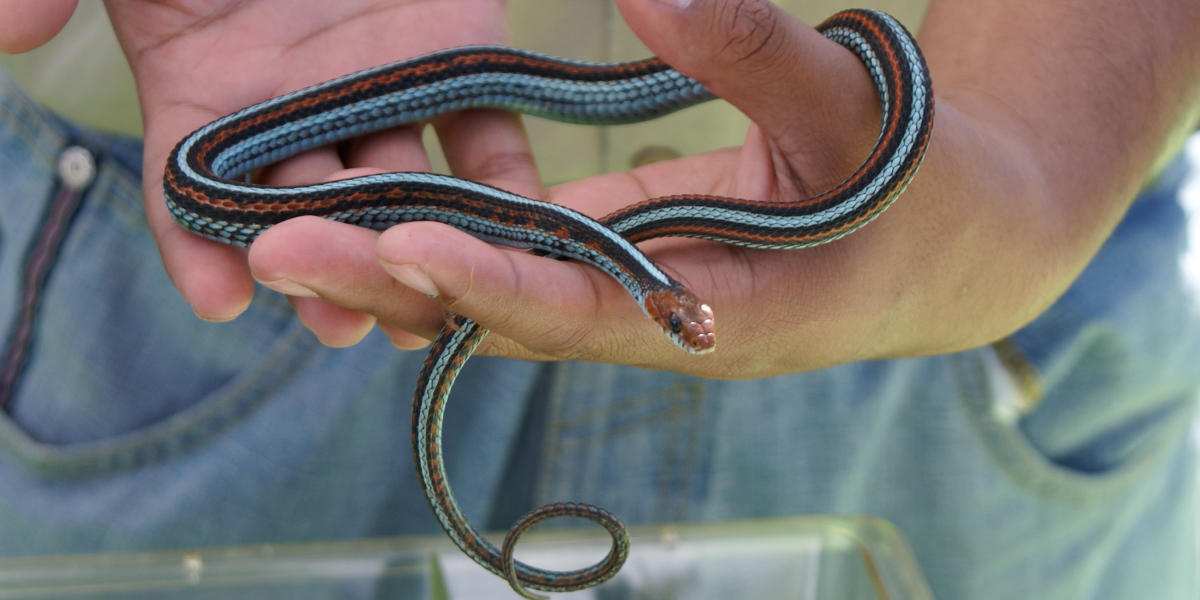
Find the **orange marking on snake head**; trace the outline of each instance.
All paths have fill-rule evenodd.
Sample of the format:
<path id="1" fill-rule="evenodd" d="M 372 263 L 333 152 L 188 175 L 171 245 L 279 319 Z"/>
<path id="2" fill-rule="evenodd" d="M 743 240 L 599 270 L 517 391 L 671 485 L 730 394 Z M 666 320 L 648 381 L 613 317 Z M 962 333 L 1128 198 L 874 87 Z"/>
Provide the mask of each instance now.
<path id="1" fill-rule="evenodd" d="M 657 322 L 671 340 L 690 353 L 699 354 L 711 352 L 715 347 L 714 319 L 712 309 L 685 290 L 658 290 L 648 294 L 644 302 L 644 308 L 649 316 Z"/>

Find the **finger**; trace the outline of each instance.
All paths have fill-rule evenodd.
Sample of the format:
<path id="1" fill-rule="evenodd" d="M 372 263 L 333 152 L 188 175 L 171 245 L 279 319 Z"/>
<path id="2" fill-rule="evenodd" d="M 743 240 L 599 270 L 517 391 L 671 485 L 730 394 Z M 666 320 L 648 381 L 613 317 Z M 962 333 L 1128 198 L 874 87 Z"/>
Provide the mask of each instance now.
<path id="1" fill-rule="evenodd" d="M 392 325 L 386 322 L 381 321 L 376 323 L 380 330 L 387 335 L 393 346 L 401 350 L 420 350 L 430 345 L 433 335 L 426 337 L 412 333 L 401 327 Z"/>
<path id="2" fill-rule="evenodd" d="M 452 172 L 457 176 L 490 184 L 529 197 L 539 197 L 543 188 L 528 139 L 519 116 L 508 112 L 477 110 L 448 115 L 435 121 L 435 125 L 443 151 Z"/>
<path id="3" fill-rule="evenodd" d="M 148 225 L 156 241 L 166 272 L 181 295 L 200 319 L 218 322 L 232 320 L 249 306 L 254 294 L 254 286 L 245 262 L 245 250 L 202 238 L 178 224 L 168 210 L 163 198 L 163 175 L 168 152 L 187 131 L 180 132 L 178 127 L 159 126 L 148 114 L 143 163 L 143 190 Z M 202 123 L 214 117 L 210 113 L 189 111 L 183 115 L 170 117 L 171 123 Z"/>
<path id="4" fill-rule="evenodd" d="M 348 347 L 358 343 L 367 335 L 375 324 L 375 320 L 371 315 L 331 304 L 319 298 L 298 295 L 289 297 L 289 301 L 301 322 L 316 335 L 319 341 L 326 346 L 337 348 Z"/>
<path id="5" fill-rule="evenodd" d="M 76 8 L 77 0 L 0 0 L 0 15 L 4 15 L 3 22 L 0 26 L 0 52 L 13 53 L 21 53 L 34 49 L 48 41 L 62 29 Z"/>
<path id="6" fill-rule="evenodd" d="M 327 181 L 331 175 L 344 169 L 342 162 L 335 151 L 331 148 L 319 148 L 299 154 L 280 163 L 271 165 L 261 170 L 256 179 L 264 184 L 274 186 L 294 186 L 311 184 Z"/>
<path id="7" fill-rule="evenodd" d="M 183 134 L 179 132 L 179 123 L 204 123 L 217 116 L 203 111 L 193 112 L 158 115 L 148 121 L 143 172 L 143 189 L 147 190 L 145 200 L 148 224 L 156 240 L 166 271 L 181 295 L 199 318 L 212 321 L 228 321 L 239 315 L 249 306 L 254 294 L 254 282 L 246 263 L 246 250 L 221 244 L 196 235 L 177 224 L 167 209 L 162 197 L 162 178 L 168 152 Z M 321 181 L 329 174 L 341 168 L 341 162 L 331 149 L 318 149 L 297 156 L 261 171 L 260 180 L 272 185 L 296 185 Z"/>
<path id="8" fill-rule="evenodd" d="M 250 255 L 256 257 L 251 265 L 252 275 L 267 288 L 287 295 L 300 320 L 324 345 L 332 347 L 348 347 L 360 342 L 376 323 L 373 316 L 328 301 L 306 285 L 306 279 L 314 276 L 313 269 L 324 252 L 319 246 L 332 242 L 324 239 L 319 231 L 314 233 L 296 233 L 285 228 L 285 235 L 272 234 L 273 226 L 252 245 Z M 304 153 L 263 171 L 264 183 L 277 186 L 299 185 L 378 172 L 374 170 L 342 170 L 342 160 L 332 148 L 324 148 Z M 267 238 L 264 251 L 255 252 L 263 237 Z"/>
<path id="9" fill-rule="evenodd" d="M 325 344 L 337 346 L 355 343 L 376 320 L 397 346 L 404 348 L 419 348 L 435 335 L 443 322 L 442 309 L 424 296 L 398 283 L 380 268 L 374 249 L 379 233 L 368 229 L 314 217 L 301 217 L 278 224 L 262 234 L 250 251 L 249 263 L 255 279 L 267 287 L 303 300 L 292 301 L 302 320 Z"/>
<path id="10" fill-rule="evenodd" d="M 654 197 L 681 194 L 746 195 L 734 187 L 734 173 L 738 163 L 739 149 L 727 149 L 648 164 L 626 172 L 605 174 L 557 185 L 547 190 L 544 198 L 551 202 L 570 207 L 598 219 L 620 208 Z"/>
<path id="11" fill-rule="evenodd" d="M 713 92 L 742 110 L 784 154 L 821 156 L 814 164 L 837 173 L 818 173 L 821 177 L 839 180 L 866 156 L 878 133 L 881 119 L 878 98 L 866 69 L 853 54 L 766 0 L 617 0 L 623 16 L 647 46 L 672 66 L 704 83 Z"/>
<path id="12" fill-rule="evenodd" d="M 430 171 L 430 163 L 421 140 L 422 126 L 416 124 L 390 129 L 354 140 L 344 145 L 341 154 L 344 165 L 348 168 L 372 168 L 384 171 Z"/>
<path id="13" fill-rule="evenodd" d="M 473 318 L 512 344 L 492 345 L 490 352 L 521 358 L 573 358 L 641 364 L 661 362 L 661 354 L 679 352 L 629 297 L 627 292 L 600 271 L 579 263 L 559 261 L 496 247 L 438 223 L 412 223 L 391 228 L 380 236 L 376 249 L 379 262 L 398 281 L 436 299 L 448 311 Z"/>

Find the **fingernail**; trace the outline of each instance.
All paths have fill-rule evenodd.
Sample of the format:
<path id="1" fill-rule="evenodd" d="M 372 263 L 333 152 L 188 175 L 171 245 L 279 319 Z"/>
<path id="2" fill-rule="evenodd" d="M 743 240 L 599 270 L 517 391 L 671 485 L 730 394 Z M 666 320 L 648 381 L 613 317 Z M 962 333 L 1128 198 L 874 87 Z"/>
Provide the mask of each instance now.
<path id="1" fill-rule="evenodd" d="M 693 0 L 651 0 L 653 1 L 672 8 L 681 9 L 687 8 L 692 4 Z"/>
<path id="2" fill-rule="evenodd" d="M 430 278 L 419 266 L 411 264 L 396 265 L 384 262 L 383 267 L 392 277 L 404 285 L 431 298 L 438 298 L 440 293 L 436 286 Z"/>
<path id="3" fill-rule="evenodd" d="M 264 286 L 275 291 L 291 296 L 314 298 L 318 297 L 318 294 L 298 283 L 285 278 L 271 281 L 258 281 Z"/>
<path id="4" fill-rule="evenodd" d="M 225 323 L 234 320 L 239 314 L 235 314 L 230 316 L 222 315 L 203 314 L 193 309 L 193 312 L 196 317 L 203 321 L 213 323 Z"/>

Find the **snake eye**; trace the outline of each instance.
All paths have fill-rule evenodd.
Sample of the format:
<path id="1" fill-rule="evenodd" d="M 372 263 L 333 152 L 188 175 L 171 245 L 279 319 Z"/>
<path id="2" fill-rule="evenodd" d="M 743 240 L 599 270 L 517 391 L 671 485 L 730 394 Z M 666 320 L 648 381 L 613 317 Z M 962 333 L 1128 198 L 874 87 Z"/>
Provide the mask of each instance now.
<path id="1" fill-rule="evenodd" d="M 682 323 L 679 318 L 676 314 L 671 314 L 668 319 L 668 324 L 671 330 L 674 334 L 678 334 L 682 332 L 683 327 Z"/>

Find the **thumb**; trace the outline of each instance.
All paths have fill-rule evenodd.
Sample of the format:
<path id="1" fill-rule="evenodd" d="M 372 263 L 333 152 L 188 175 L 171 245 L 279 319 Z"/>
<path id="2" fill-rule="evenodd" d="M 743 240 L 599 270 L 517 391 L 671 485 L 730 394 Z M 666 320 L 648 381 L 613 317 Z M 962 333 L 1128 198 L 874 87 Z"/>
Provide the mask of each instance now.
<path id="1" fill-rule="evenodd" d="M 767 0 L 616 0 L 628 25 L 653 52 L 678 70 L 694 78 L 747 115 L 785 155 L 845 152 L 845 161 L 838 155 L 832 160 L 854 164 L 862 160 L 878 135 L 881 116 L 878 96 L 867 71 L 855 55 Z"/>
<path id="2" fill-rule="evenodd" d="M 527 359 L 585 358 L 606 361 L 649 361 L 656 353 L 669 352 L 670 343 L 629 297 L 628 292 L 600 270 L 572 261 L 560 261 L 495 246 L 443 224 L 426 222 L 400 224 L 381 233 L 375 251 L 382 268 L 398 282 L 433 299 L 446 311 L 472 318 L 500 336 L 491 336 L 489 353 Z"/>

